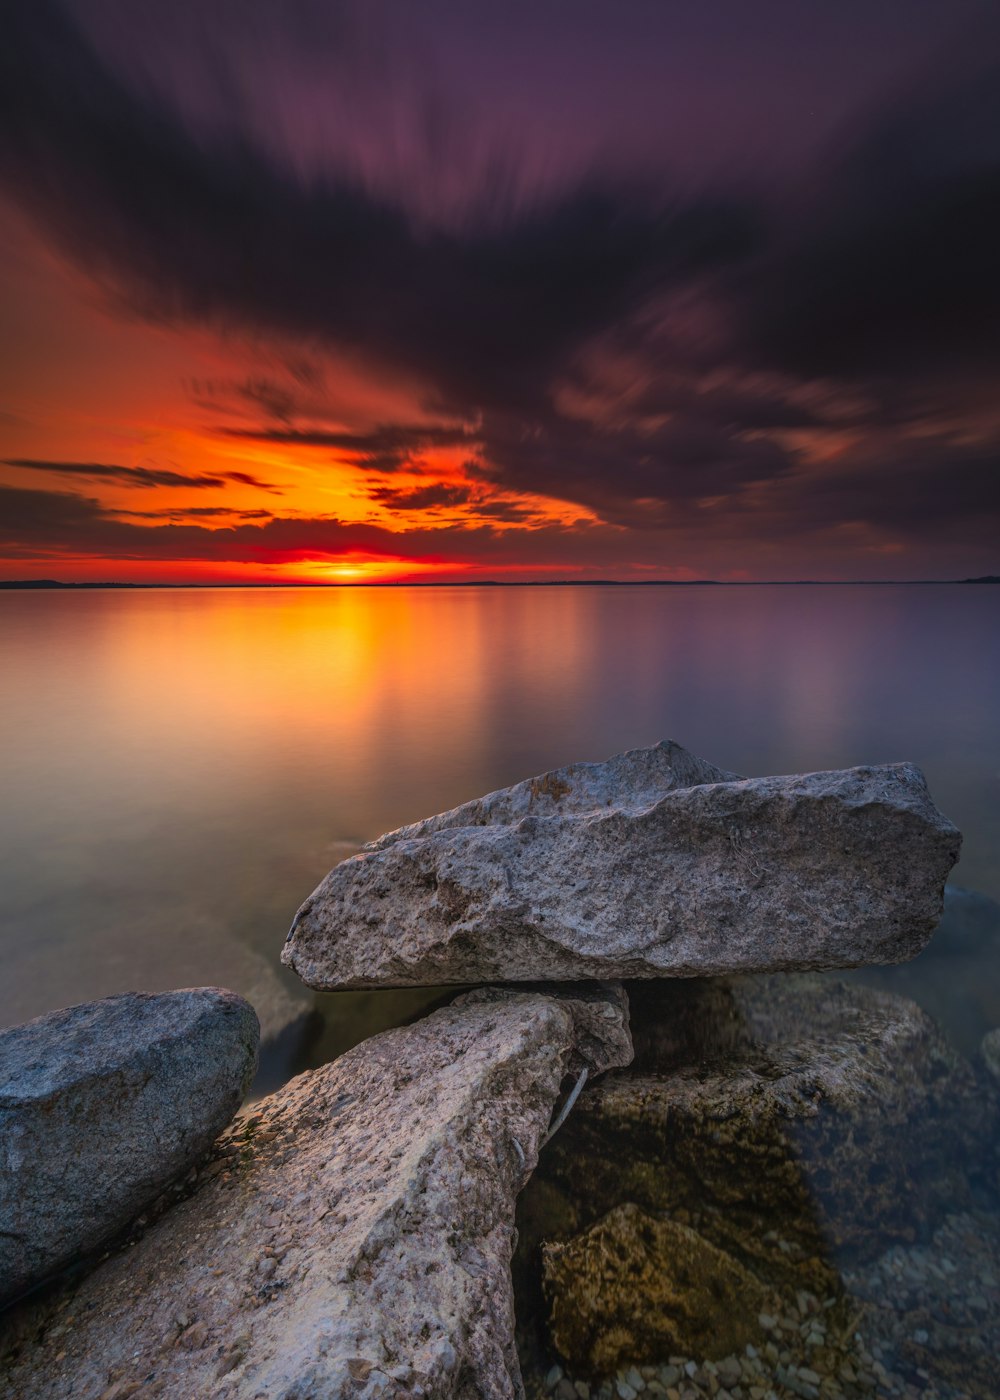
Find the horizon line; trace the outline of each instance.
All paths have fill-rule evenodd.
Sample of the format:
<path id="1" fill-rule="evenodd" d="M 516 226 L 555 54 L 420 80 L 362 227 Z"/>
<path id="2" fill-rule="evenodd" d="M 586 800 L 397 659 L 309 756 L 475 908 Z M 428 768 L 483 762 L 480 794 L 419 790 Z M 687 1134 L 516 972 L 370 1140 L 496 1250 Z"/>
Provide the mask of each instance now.
<path id="1" fill-rule="evenodd" d="M 295 589 L 492 587 L 587 587 L 604 586 L 627 587 L 762 587 L 915 586 L 982 584 L 1000 584 L 1000 575 L 985 575 L 975 577 L 938 579 L 850 579 L 828 580 L 804 579 L 782 580 L 656 579 L 572 578 L 521 580 L 476 579 L 472 580 L 381 580 L 197 582 L 67 581 L 51 579 L 26 579 L 0 580 L 0 590 L 97 590 L 138 589 L 142 590 L 215 589 Z"/>

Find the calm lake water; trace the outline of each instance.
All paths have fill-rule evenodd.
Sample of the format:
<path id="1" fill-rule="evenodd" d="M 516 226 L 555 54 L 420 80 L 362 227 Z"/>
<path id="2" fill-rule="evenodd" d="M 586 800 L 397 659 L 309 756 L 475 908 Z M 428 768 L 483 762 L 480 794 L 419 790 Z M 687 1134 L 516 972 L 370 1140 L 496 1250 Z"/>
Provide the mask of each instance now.
<path id="1" fill-rule="evenodd" d="M 215 980 L 273 1000 L 277 1020 L 302 990 L 277 962 L 294 909 L 333 863 L 377 834 L 556 765 L 673 738 L 722 766 L 751 776 L 911 758 L 923 767 L 936 801 L 966 834 L 957 883 L 1000 897 L 1000 589 L 987 586 L 555 587 L 535 588 L 372 588 L 256 591 L 0 592 L 0 1024 L 14 1023 L 55 1007 L 130 988 L 156 989 Z M 323 1056 L 422 1003 L 419 993 L 325 999 L 326 1033 L 308 1057 Z"/>
<path id="2" fill-rule="evenodd" d="M 248 591 L 0 592 L 0 1026 L 115 991 L 223 983 L 251 997 L 267 1034 L 258 1091 L 422 1011 L 441 994 L 434 990 L 314 996 L 278 963 L 292 913 L 332 864 L 377 834 L 555 766 L 672 738 L 723 767 L 752 776 L 909 759 L 923 767 L 936 802 L 966 835 L 954 884 L 980 892 L 971 903 L 959 893 L 929 951 L 909 966 L 853 975 L 911 996 L 938 1017 L 961 1052 L 974 1057 L 984 1031 L 1000 1024 L 1000 909 L 1000 808 L 1000 587 L 914 586 L 428 588 Z M 972 1217 L 964 1185 L 935 1208 L 948 1211 L 931 1256 L 920 1245 L 873 1261 L 849 1279 L 852 1293 L 876 1306 L 850 1395 L 868 1393 L 865 1367 L 881 1358 L 908 1378 L 878 1394 L 947 1397 L 994 1394 L 990 1357 L 1000 1348 L 1000 1216 L 985 1181 L 996 1181 L 995 1142 L 966 1166 L 985 1213 Z M 922 1379 L 941 1366 L 941 1389 Z"/>

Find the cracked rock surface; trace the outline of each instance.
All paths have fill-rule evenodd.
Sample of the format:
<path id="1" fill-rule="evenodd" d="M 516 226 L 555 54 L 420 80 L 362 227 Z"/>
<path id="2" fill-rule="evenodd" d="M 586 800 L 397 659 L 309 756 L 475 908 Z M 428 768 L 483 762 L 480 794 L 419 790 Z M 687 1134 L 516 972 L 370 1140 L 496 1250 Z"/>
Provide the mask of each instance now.
<path id="1" fill-rule="evenodd" d="M 161 994 L 125 994 L 61 1010 L 0 1032 L 0 1303 L 10 1300 L 80 1255 L 93 1251 L 119 1231 L 173 1179 L 196 1163 L 239 1108 L 256 1068 L 259 1025 L 253 1008 L 234 993 L 215 988 L 196 988 Z"/>
<path id="2" fill-rule="evenodd" d="M 961 834 L 933 805 L 920 770 L 906 763 L 782 777 L 739 779 L 669 742 L 593 764 L 579 764 L 554 771 L 382 837 L 332 870 L 297 914 L 283 957 L 309 985 L 323 989 L 502 981 L 667 977 L 839 967 L 906 960 L 921 950 L 941 916 L 943 883 L 958 854 Z"/>
<path id="3" fill-rule="evenodd" d="M 12 1310 L 0 1323 L 0 1396 L 53 1400 L 124 1400 L 133 1394 L 170 1400 L 335 1397 L 520 1397 L 523 1393 L 515 1346 L 510 1262 L 515 1198 L 533 1168 L 567 1074 L 627 1064 L 632 1054 L 624 992 L 593 987 L 559 992 L 486 990 L 470 994 L 412 1026 L 383 1033 L 260 1101 L 221 1138 L 186 1200 L 168 1211 L 128 1250 L 110 1257 L 81 1283 Z"/>

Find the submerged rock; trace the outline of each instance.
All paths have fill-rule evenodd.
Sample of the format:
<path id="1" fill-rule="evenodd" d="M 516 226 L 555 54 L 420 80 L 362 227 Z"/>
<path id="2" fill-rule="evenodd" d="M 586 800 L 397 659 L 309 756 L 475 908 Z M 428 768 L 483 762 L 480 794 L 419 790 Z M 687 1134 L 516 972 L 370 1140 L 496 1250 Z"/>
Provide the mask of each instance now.
<path id="1" fill-rule="evenodd" d="M 592 988 L 581 994 L 490 991 L 472 994 L 412 1026 L 383 1033 L 260 1102 L 222 1138 L 190 1197 L 163 1215 L 131 1249 L 108 1259 L 71 1292 L 15 1309 L 0 1325 L 0 1396 L 83 1400 L 129 1395 L 137 1381 L 143 1397 L 287 1397 L 431 1397 L 521 1396 L 510 1277 L 514 1198 L 532 1170 L 566 1073 L 627 1063 L 632 1053 L 623 993 Z"/>
<path id="2" fill-rule="evenodd" d="M 830 1263 L 872 1257 L 893 1240 L 913 1241 L 969 1198 L 969 1175 L 996 1128 L 996 1103 L 979 1085 L 973 1070 L 918 1007 L 902 998 L 814 976 L 646 986 L 633 992 L 634 1068 L 586 1088 L 570 1121 L 554 1141 L 523 1203 L 525 1241 L 569 1238 L 624 1202 L 689 1223 L 774 1287 L 829 1289 L 834 1279 Z"/>
<path id="3" fill-rule="evenodd" d="M 1000 1028 L 995 1028 L 983 1036 L 980 1046 L 980 1052 L 981 1058 L 986 1068 L 996 1083 L 1000 1085 Z"/>
<path id="4" fill-rule="evenodd" d="M 1000 903 L 984 894 L 950 884 L 945 887 L 943 915 L 926 948 L 914 960 L 902 966 L 858 968 L 849 979 L 913 998 L 941 1024 L 961 1053 L 973 1058 L 984 1034 L 1000 1022 Z"/>
<path id="5" fill-rule="evenodd" d="M 94 1250 L 121 1229 L 172 1180 L 189 1169 L 233 1117 L 249 1085 L 256 1063 L 259 1024 L 251 1006 L 231 992 L 203 987 L 157 995 L 127 994 L 54 1012 L 0 1034 L 0 1302 L 9 1300 L 81 1255 Z"/>
<path id="6" fill-rule="evenodd" d="M 661 977 L 840 966 L 904 960 L 919 952 L 941 915 L 943 881 L 957 857 L 961 834 L 933 806 L 920 771 L 908 763 L 747 781 L 713 767 L 670 742 L 594 764 L 566 767 L 385 836 L 333 869 L 298 912 L 282 958 L 310 985 L 323 989 L 504 980 Z"/>
<path id="7" fill-rule="evenodd" d="M 586 1232 L 566 1244 L 551 1244 L 543 1250 L 544 1283 L 552 1302 L 551 1336 L 558 1353 L 575 1367 L 605 1376 L 622 1364 L 656 1362 L 678 1353 L 717 1360 L 762 1339 L 758 1315 L 768 1311 L 772 1295 L 746 1268 L 691 1229 L 670 1219 L 655 1218 L 631 1204 L 616 1208 Z"/>

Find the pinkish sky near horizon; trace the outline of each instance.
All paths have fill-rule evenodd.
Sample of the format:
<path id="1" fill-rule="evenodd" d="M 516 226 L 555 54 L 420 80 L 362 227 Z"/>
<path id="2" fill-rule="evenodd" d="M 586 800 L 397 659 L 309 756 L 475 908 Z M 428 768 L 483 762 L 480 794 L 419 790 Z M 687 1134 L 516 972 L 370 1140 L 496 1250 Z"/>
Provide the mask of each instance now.
<path id="1" fill-rule="evenodd" d="M 483 3 L 188 0 L 0 0 L 0 578 L 164 582 L 322 582 L 574 579 L 928 579 L 1000 574 L 1000 20 L 980 0 L 845 0 L 833 7 L 786 0 Z"/>

